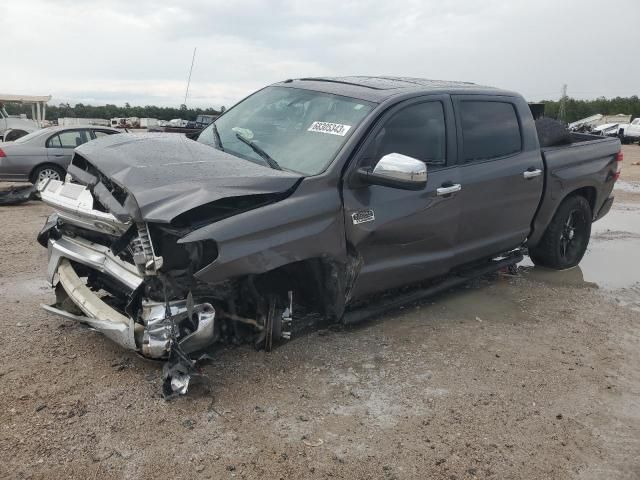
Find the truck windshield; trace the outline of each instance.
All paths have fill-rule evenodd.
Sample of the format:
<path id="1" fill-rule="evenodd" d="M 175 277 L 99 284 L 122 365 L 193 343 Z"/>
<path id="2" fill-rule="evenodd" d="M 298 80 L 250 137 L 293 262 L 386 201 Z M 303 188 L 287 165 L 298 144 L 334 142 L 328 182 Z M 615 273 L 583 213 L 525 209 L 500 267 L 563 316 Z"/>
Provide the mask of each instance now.
<path id="1" fill-rule="evenodd" d="M 315 175 L 322 172 L 333 160 L 336 154 L 358 125 L 374 107 L 373 103 L 341 96 L 287 87 L 267 87 L 239 103 L 214 122 L 219 136 L 219 143 L 212 124 L 198 136 L 198 141 L 216 147 L 221 147 L 224 151 L 257 163 L 266 164 L 260 150 L 276 161 L 280 168 L 307 175 Z"/>

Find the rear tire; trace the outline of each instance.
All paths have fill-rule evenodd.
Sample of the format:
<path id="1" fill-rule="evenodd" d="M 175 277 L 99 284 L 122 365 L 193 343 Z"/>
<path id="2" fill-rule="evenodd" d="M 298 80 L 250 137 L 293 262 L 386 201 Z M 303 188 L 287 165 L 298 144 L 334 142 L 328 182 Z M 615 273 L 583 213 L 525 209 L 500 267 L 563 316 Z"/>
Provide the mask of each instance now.
<path id="1" fill-rule="evenodd" d="M 41 181 L 45 179 L 64 180 L 65 174 L 66 174 L 65 170 L 60 167 L 56 165 L 48 164 L 37 166 L 37 168 L 32 172 L 31 181 L 34 185 L 38 185 Z"/>
<path id="2" fill-rule="evenodd" d="M 534 264 L 560 270 L 571 268 L 578 265 L 584 255 L 590 238 L 592 219 L 592 211 L 588 201 L 583 196 L 574 195 L 565 199 L 560 205 L 538 245 L 529 249 L 529 255 Z"/>

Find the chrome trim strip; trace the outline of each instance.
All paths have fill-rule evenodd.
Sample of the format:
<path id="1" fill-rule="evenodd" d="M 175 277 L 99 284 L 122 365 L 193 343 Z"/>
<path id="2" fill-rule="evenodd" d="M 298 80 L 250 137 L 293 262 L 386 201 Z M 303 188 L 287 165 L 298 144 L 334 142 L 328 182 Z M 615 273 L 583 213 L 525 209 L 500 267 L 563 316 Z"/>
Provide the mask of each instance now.
<path id="1" fill-rule="evenodd" d="M 119 281 L 133 291 L 142 283 L 143 279 L 139 274 L 136 266 L 128 263 L 113 255 L 109 248 L 78 237 L 72 238 L 64 235 L 56 240 L 50 238 L 48 243 L 49 259 L 47 275 L 49 283 L 53 285 L 55 274 L 62 260 L 67 258 L 109 275 Z"/>

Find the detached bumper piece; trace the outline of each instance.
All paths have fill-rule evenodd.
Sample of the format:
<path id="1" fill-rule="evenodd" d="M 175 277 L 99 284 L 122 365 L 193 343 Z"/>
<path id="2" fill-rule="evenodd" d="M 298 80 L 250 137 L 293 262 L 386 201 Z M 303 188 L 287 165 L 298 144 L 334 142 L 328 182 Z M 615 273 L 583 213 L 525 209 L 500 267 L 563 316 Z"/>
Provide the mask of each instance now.
<path id="1" fill-rule="evenodd" d="M 124 315 L 109 305 L 87 287 L 82 278 L 77 273 L 69 259 L 52 256 L 51 260 L 57 264 L 55 270 L 55 284 L 62 288 L 66 298 L 59 299 L 56 305 L 41 305 L 45 310 L 61 317 L 83 323 L 100 332 L 122 347 L 139 352 L 149 358 L 168 360 L 163 373 L 164 382 L 163 391 L 166 397 L 186 393 L 191 376 L 198 373 L 196 362 L 190 358 L 189 354 L 204 349 L 214 341 L 215 310 L 209 302 L 194 305 L 190 295 L 187 300 L 161 303 L 143 299 L 139 323 L 129 316 Z M 58 242 L 50 241 L 50 250 L 56 251 Z M 73 313 L 74 306 L 80 313 Z M 68 300 L 73 304 L 71 309 Z"/>
<path id="2" fill-rule="evenodd" d="M 38 195 L 34 186 L 27 186 L 11 187 L 8 189 L 4 189 L 0 190 L 0 206 L 13 205 L 24 203 L 30 200 L 37 199 Z"/>
<path id="3" fill-rule="evenodd" d="M 42 306 L 49 312 L 71 319 L 77 320 L 87 324 L 99 331 L 112 340 L 128 349 L 137 350 L 135 334 L 137 328 L 140 336 L 143 327 L 121 314 L 101 300 L 97 295 L 88 288 L 76 273 L 68 259 L 61 259 L 57 269 L 57 275 L 61 285 L 71 301 L 82 311 L 85 315 L 76 315 L 52 306 Z"/>

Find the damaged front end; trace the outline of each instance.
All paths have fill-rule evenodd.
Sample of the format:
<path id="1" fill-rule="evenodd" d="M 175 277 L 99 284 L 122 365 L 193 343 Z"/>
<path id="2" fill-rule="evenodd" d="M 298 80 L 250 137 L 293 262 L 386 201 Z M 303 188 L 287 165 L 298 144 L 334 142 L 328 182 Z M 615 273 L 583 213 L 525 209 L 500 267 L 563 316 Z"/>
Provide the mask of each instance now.
<path id="1" fill-rule="evenodd" d="M 48 280 L 55 289 L 56 303 L 42 306 L 51 313 L 87 324 L 120 345 L 149 358 L 166 360 L 164 394 L 186 394 L 190 376 L 195 372 L 195 362 L 190 356 L 216 343 L 250 342 L 269 350 L 275 340 L 288 337 L 287 327 L 291 320 L 292 302 L 290 293 L 259 293 L 252 277 L 225 281 L 212 285 L 198 280 L 195 273 L 216 260 L 218 252 L 214 240 L 181 243 L 189 229 L 169 223 L 149 223 L 141 219 L 135 207 L 135 199 L 81 158 L 70 167 L 67 182 L 48 180 L 38 186 L 42 200 L 55 209 L 38 236 L 38 241 L 48 248 Z"/>

